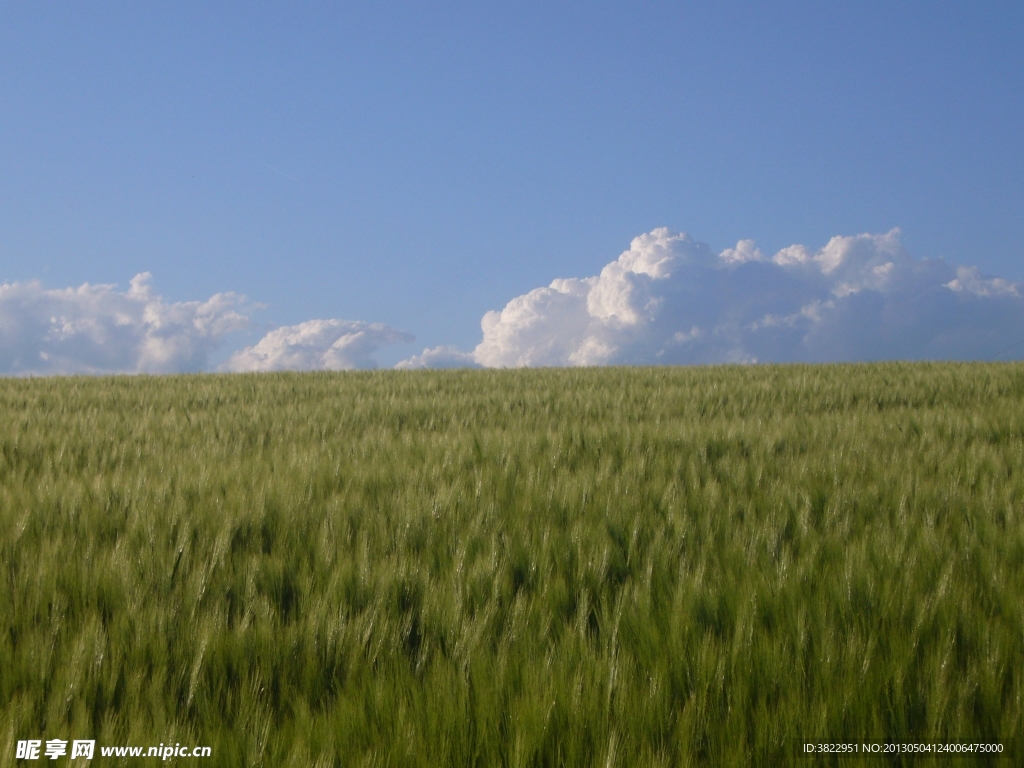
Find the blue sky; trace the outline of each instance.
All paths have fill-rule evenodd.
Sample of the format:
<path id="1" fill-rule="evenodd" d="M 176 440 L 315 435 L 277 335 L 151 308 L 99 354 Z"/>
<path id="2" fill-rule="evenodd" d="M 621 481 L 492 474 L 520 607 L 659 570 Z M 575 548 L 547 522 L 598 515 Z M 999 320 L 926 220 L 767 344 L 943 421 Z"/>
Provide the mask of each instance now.
<path id="1" fill-rule="evenodd" d="M 883 235 L 898 226 L 901 246 L 912 259 L 941 259 L 1016 283 L 1024 280 L 1024 6 L 1019 3 L 863 3 L 376 4 L 154 4 L 93 2 L 0 5 L 0 284 L 39 282 L 46 290 L 113 282 L 121 292 L 142 271 L 168 306 L 231 291 L 265 307 L 236 308 L 252 321 L 244 337 L 251 344 L 270 329 L 315 319 L 382 324 L 395 332 L 373 358 L 385 366 L 437 344 L 469 351 L 481 342 L 481 317 L 559 278 L 596 276 L 638 237 L 662 227 L 689 233 L 718 253 L 752 237 L 766 258 L 797 242 L 818 253 L 834 236 Z M 230 353 L 230 334 L 189 360 L 221 360 Z M 1022 328 L 1007 331 L 1007 344 L 1024 339 Z"/>

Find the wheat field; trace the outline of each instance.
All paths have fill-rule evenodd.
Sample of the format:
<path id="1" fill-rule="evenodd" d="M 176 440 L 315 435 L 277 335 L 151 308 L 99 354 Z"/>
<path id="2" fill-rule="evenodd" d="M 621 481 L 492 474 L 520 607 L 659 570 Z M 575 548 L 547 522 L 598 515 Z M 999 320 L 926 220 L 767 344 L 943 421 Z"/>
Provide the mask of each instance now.
<path id="1" fill-rule="evenodd" d="M 1024 724 L 1024 364 L 906 364 L 416 372 L 367 372 L 0 379 L 0 763 L 13 766 L 18 739 L 93 739 L 102 744 L 210 744 L 213 757 L 183 762 L 214 766 L 628 766 L 839 764 L 798 758 L 798 744 L 819 741 L 1003 742 L 1011 759 Z M 926 764 L 986 765 L 985 758 L 932 758 Z M 900 756 L 850 764 L 912 764 Z M 81 765 L 139 763 L 98 757 Z"/>

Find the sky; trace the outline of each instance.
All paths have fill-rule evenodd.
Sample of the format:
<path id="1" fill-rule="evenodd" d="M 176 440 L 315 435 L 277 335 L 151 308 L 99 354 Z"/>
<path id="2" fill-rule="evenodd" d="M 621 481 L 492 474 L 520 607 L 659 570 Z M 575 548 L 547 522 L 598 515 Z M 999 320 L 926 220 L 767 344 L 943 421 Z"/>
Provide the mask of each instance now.
<path id="1" fill-rule="evenodd" d="M 369 3 L 51 3 L 0 4 L 0 374 L 462 365 L 566 365 L 906 359 L 1018 359 L 1024 354 L 1024 6 L 1020 3 Z"/>

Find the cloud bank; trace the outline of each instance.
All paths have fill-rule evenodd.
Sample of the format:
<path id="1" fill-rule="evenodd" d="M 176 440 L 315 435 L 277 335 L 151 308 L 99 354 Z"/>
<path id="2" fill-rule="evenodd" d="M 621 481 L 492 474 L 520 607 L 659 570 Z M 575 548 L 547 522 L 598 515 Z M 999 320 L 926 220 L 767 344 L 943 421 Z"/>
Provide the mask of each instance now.
<path id="1" fill-rule="evenodd" d="M 256 344 L 235 353 L 220 369 L 227 371 L 342 370 L 376 367 L 372 354 L 381 347 L 388 344 L 414 341 L 413 335 L 376 323 L 328 319 L 307 321 L 297 325 L 285 326 L 269 332 Z"/>
<path id="2" fill-rule="evenodd" d="M 592 277 L 559 279 L 511 300 L 502 310 L 486 312 L 481 322 L 483 338 L 471 352 L 443 345 L 401 361 L 396 368 L 561 366 L 858 361 L 889 359 L 984 360 L 1024 352 L 1024 286 L 939 259 L 915 259 L 904 248 L 898 231 L 833 238 L 817 252 L 796 244 L 768 257 L 749 239 L 719 253 L 690 237 L 661 228 L 633 239 L 630 248 Z M 130 372 L 166 373 L 209 369 L 209 355 L 229 333 L 250 327 L 247 311 L 256 307 L 235 293 L 218 293 L 204 301 L 166 302 L 152 291 L 149 273 L 141 273 L 123 293 L 114 286 L 84 284 L 77 288 L 46 290 L 37 282 L 0 284 L 0 374 L 29 375 Z M 385 345 L 414 341 L 413 335 L 379 323 L 322 318 L 271 330 L 258 343 L 235 352 L 219 369 L 225 371 L 336 370 L 377 367 L 372 355 Z"/>
<path id="3" fill-rule="evenodd" d="M 38 282 L 0 284 L 0 373 L 20 375 L 133 372 L 163 373 L 205 370 L 208 356 L 225 334 L 248 327 L 245 298 L 232 293 L 219 293 L 204 301 L 168 303 L 152 292 L 149 272 L 134 277 L 127 292 L 116 291 L 116 286 L 84 284 L 77 288 L 47 290 Z"/>
<path id="4" fill-rule="evenodd" d="M 169 373 L 208 370 L 210 354 L 229 333 L 250 328 L 247 312 L 258 307 L 235 293 L 219 293 L 204 301 L 167 303 L 152 291 L 149 272 L 133 277 L 128 291 L 118 291 L 116 286 L 84 284 L 77 288 L 45 289 L 38 281 L 0 284 L 0 375 L 100 374 L 107 373 Z M 413 335 L 380 324 L 329 319 L 310 321 L 269 331 L 259 342 L 234 353 L 219 369 L 224 371 L 333 370 L 376 367 L 372 354 L 386 344 L 412 342 Z M 424 356 L 431 366 L 443 362 L 437 354 Z"/>
<path id="5" fill-rule="evenodd" d="M 593 277 L 560 279 L 512 300 L 500 311 L 489 311 L 482 319 L 483 339 L 471 354 L 472 362 L 490 367 L 747 362 L 815 362 L 896 359 L 987 359 L 1024 337 L 1024 286 L 981 275 L 974 267 L 954 266 L 942 260 L 918 260 L 907 254 L 896 229 L 885 234 L 836 237 L 816 253 L 797 244 L 768 257 L 749 239 L 716 255 L 707 245 L 663 228 L 635 238 L 627 250 Z M 405 363 L 428 363 L 432 349 Z"/>

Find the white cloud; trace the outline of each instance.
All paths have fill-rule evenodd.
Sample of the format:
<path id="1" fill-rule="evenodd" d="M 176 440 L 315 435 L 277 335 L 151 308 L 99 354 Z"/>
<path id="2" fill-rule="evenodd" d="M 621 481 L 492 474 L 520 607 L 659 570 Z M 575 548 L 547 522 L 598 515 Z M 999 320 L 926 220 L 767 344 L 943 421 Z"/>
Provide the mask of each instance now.
<path id="1" fill-rule="evenodd" d="M 945 285 L 953 291 L 973 293 L 978 296 L 1019 296 L 1017 286 L 1001 278 L 984 279 L 975 267 L 958 267 L 956 271 L 957 277 Z"/>
<path id="2" fill-rule="evenodd" d="M 592 277 L 559 279 L 511 300 L 503 309 L 483 315 L 483 340 L 470 353 L 446 346 L 432 348 L 399 363 L 398 368 L 675 364 L 772 361 L 847 361 L 885 359 L 987 359 L 1024 341 L 1024 285 L 981 274 L 976 267 L 952 265 L 942 259 L 915 259 L 908 254 L 897 231 L 834 238 L 817 251 L 794 244 L 769 257 L 747 239 L 720 253 L 684 234 L 658 229 L 633 239 L 630 248 Z M 123 292 L 108 284 L 51 290 L 36 282 L 0 284 L 0 374 L 171 372 L 207 369 L 210 354 L 226 334 L 248 328 L 250 303 L 234 293 L 219 293 L 204 301 L 167 303 L 151 290 L 149 273 L 142 273 Z M 412 335 L 378 323 L 324 319 L 279 328 L 229 357 L 221 371 L 332 370 L 375 367 L 374 354 L 384 345 L 413 342 Z"/>
<path id="3" fill-rule="evenodd" d="M 0 374 L 37 375 L 71 373 L 145 372 L 158 373 L 201 370 L 206 367 L 208 355 L 225 334 L 248 327 L 245 298 L 232 293 L 219 293 L 204 301 L 168 303 L 151 291 L 149 272 L 134 277 L 127 292 L 118 291 L 114 285 L 82 285 L 77 288 L 46 289 L 38 282 L 0 284 Z"/>
<path id="4" fill-rule="evenodd" d="M 749 261 L 767 261 L 766 256 L 756 247 L 754 239 L 745 239 L 738 242 L 736 248 L 723 250 L 718 257 L 725 262 L 732 264 L 738 264 Z M 794 257 L 800 259 L 804 254 L 795 252 Z"/>
<path id="5" fill-rule="evenodd" d="M 561 279 L 511 300 L 502 311 L 489 311 L 482 320 L 483 339 L 471 354 L 475 363 L 496 367 L 625 364 L 902 359 L 983 359 L 1024 336 L 1024 303 L 1019 286 L 1003 279 L 983 277 L 975 268 L 953 266 L 942 260 L 918 260 L 906 253 L 897 229 L 885 234 L 833 238 L 817 253 L 801 245 L 789 246 L 770 259 L 748 239 L 719 254 L 686 235 L 660 228 L 634 239 L 630 248 L 592 277 Z"/>
<path id="6" fill-rule="evenodd" d="M 402 370 L 410 370 L 428 368 L 446 368 L 479 367 L 474 361 L 472 353 L 463 352 L 452 346 L 439 346 L 434 348 L 424 349 L 422 354 L 413 356 L 398 363 L 394 368 Z"/>
<path id="7" fill-rule="evenodd" d="M 388 344 L 410 342 L 415 339 L 412 335 L 378 323 L 328 319 L 324 320 L 311 320 L 295 325 L 282 327 L 269 332 L 255 345 L 236 352 L 220 369 L 228 371 L 339 370 L 376 367 L 371 355 L 381 347 Z"/>

